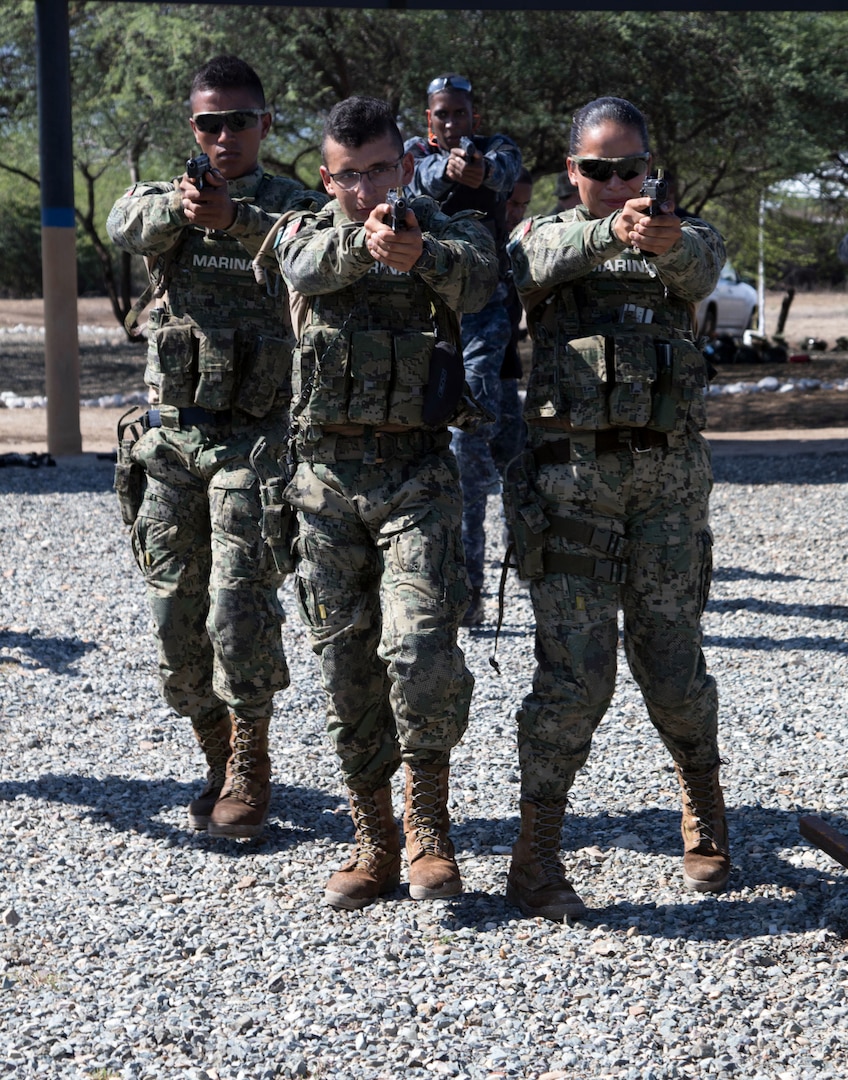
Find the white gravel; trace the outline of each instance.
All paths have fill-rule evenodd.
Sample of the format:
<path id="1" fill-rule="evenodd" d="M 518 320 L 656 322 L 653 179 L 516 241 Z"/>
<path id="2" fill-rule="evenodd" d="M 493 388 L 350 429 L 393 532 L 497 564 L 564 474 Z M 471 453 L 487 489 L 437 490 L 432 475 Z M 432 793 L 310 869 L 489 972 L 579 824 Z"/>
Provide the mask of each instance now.
<path id="1" fill-rule="evenodd" d="M 661 747 L 626 668 L 587 767 L 578 778 L 564 840 L 569 871 L 591 912 L 575 926 L 523 919 L 503 901 L 509 847 L 516 833 L 518 783 L 513 718 L 532 674 L 532 616 L 524 587 L 510 576 L 497 677 L 489 666 L 497 601 L 487 598 L 490 626 L 461 635 L 477 681 L 469 733 L 454 755 L 451 814 L 467 892 L 455 900 L 415 903 L 405 891 L 358 913 L 336 913 L 322 903 L 323 882 L 346 856 L 351 829 L 336 762 L 323 732 L 324 712 L 315 666 L 286 587 L 287 645 L 294 687 L 278 697 L 271 741 L 276 782 L 269 828 L 259 843 L 221 842 L 186 830 L 185 808 L 202 770 L 189 727 L 160 701 L 145 597 L 111 489 L 112 465 L 89 455 L 53 468 L 0 468 L 0 704 L 4 763 L 0 786 L 0 1076 L 98 1080 L 253 1080 L 281 1076 L 358 1080 L 452 1077 L 473 1080 L 655 1080 L 682 1077 L 818 1080 L 845 1077 L 848 1046 L 848 871 L 798 835 L 799 816 L 816 813 L 848 834 L 846 524 L 848 453 L 789 457 L 717 457 L 713 512 L 717 572 L 704 627 L 707 659 L 720 684 L 725 785 L 734 861 L 729 892 L 717 897 L 684 893 L 680 873 L 679 802 L 669 757 Z M 494 595 L 500 568 L 492 562 L 487 584 Z M 491 536 L 501 535 L 491 499 Z"/>

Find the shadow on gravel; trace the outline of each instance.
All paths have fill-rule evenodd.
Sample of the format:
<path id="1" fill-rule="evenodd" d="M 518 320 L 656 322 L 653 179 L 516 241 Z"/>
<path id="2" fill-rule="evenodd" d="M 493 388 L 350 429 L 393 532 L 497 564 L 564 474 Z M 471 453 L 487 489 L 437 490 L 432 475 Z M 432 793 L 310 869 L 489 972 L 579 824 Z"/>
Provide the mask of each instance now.
<path id="1" fill-rule="evenodd" d="M 786 854 L 789 850 L 815 850 L 799 834 L 798 819 L 816 810 L 802 809 L 790 811 L 742 804 L 727 811 L 733 865 L 727 893 L 716 896 L 686 892 L 680 881 L 680 892 L 688 900 L 677 904 L 640 903 L 623 899 L 604 908 L 592 904 L 592 867 L 584 849 L 600 849 L 605 859 L 631 859 L 644 866 L 654 855 L 674 858 L 673 875 L 681 874 L 680 811 L 649 808 L 627 815 L 568 816 L 564 833 L 563 861 L 567 874 L 590 909 L 579 925 L 590 930 L 602 924 L 614 931 L 626 931 L 634 925 L 642 935 L 703 941 L 721 941 L 830 928 L 841 936 L 848 936 L 848 871 L 834 861 L 830 872 L 791 864 Z M 450 917 L 461 926 L 482 929 L 493 922 L 501 924 L 521 916 L 499 894 L 467 893 L 450 902 Z M 452 826 L 451 834 L 459 851 L 480 846 L 481 836 L 485 843 L 507 845 L 518 835 L 519 819 L 514 817 L 506 820 L 472 819 Z M 656 865 L 656 870 L 646 869 L 643 886 L 668 874 L 667 865 Z M 773 895 L 745 898 L 744 891 L 764 886 L 773 888 Z M 831 817 L 828 823 L 848 835 L 848 822 Z M 632 867 L 623 876 L 632 883 L 640 879 Z"/>
<path id="2" fill-rule="evenodd" d="M 14 656 L 5 654 L 3 650 L 17 650 L 25 653 L 41 668 L 47 669 L 54 673 L 65 674 L 73 670 L 73 665 L 86 654 L 101 647 L 95 642 L 87 642 L 77 638 L 49 637 L 41 637 L 36 633 L 27 633 L 10 630 L 0 630 L 0 664 L 9 665 L 22 664 L 21 660 Z"/>
<path id="3" fill-rule="evenodd" d="M 66 464 L 60 458 L 55 467 L 28 468 L 16 467 L 0 469 L 0 496 L 7 494 L 24 494 L 34 497 L 57 494 L 102 493 L 108 492 L 113 495 L 114 461 L 92 454 L 88 454 L 72 464 Z M 117 499 L 115 499 L 115 519 L 117 528 L 120 522 Z"/>
<path id="4" fill-rule="evenodd" d="M 807 451 L 801 450 L 793 456 L 780 456 L 779 468 L 775 467 L 775 455 L 715 456 L 713 460 L 713 472 L 716 483 L 772 485 L 777 484 L 832 484 L 848 482 L 848 452 L 842 451 L 822 454 L 813 449 Z"/>
<path id="5" fill-rule="evenodd" d="M 715 566 L 713 572 L 712 581 L 730 581 L 757 580 L 769 582 L 793 582 L 807 579 L 802 575 L 783 574 L 778 572 L 772 572 L 764 573 L 741 567 L 727 567 Z"/>
<path id="6" fill-rule="evenodd" d="M 29 798 L 67 809 L 67 815 L 102 825 L 115 832 L 126 832 L 203 847 L 214 847 L 216 852 L 235 857 L 247 853 L 280 851 L 320 838 L 344 844 L 352 839 L 349 812 L 338 814 L 339 796 L 313 789 L 275 784 L 269 815 L 263 835 L 253 841 L 219 839 L 191 830 L 186 823 L 185 806 L 199 793 L 200 785 L 170 780 L 138 780 L 114 775 L 101 778 L 47 773 L 33 781 L 0 781 L 0 802 L 12 803 L 19 798 Z"/>

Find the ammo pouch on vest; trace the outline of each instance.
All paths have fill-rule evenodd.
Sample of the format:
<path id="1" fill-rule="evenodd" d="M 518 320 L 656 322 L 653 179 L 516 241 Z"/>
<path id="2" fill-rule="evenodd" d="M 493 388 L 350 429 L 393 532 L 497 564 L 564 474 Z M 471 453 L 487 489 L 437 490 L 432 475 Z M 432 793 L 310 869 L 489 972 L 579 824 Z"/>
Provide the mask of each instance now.
<path id="1" fill-rule="evenodd" d="M 520 580 L 540 579 L 545 573 L 544 556 L 544 533 L 549 527 L 546 506 L 533 484 L 534 465 L 532 453 L 528 451 L 513 459 L 508 465 L 504 473 L 503 494 L 505 516 L 510 529 Z"/>
<path id="2" fill-rule="evenodd" d="M 133 420 L 126 419 L 133 413 L 139 410 L 142 406 L 134 406 L 120 417 L 117 426 L 117 452 L 113 486 L 117 496 L 123 524 L 131 527 L 136 519 L 142 502 L 144 485 L 144 468 L 133 460 L 132 450 L 142 433 L 140 416 Z"/>
<path id="3" fill-rule="evenodd" d="M 559 376 L 565 378 L 565 392 L 571 395 L 567 415 L 573 427 L 581 429 L 597 429 L 608 425 L 632 428 L 649 427 L 662 431 L 684 431 L 690 411 L 696 421 L 704 413 L 703 390 L 706 383 L 706 371 L 703 356 L 693 343 L 684 339 L 660 340 L 645 334 L 596 335 L 570 340 L 567 346 L 567 370 Z"/>
<path id="4" fill-rule="evenodd" d="M 436 341 L 436 333 L 429 331 L 400 332 L 356 330 L 348 334 L 315 326 L 305 333 L 295 354 L 291 382 L 298 403 L 293 411 L 298 414 L 306 407 L 310 422 L 318 424 L 348 422 L 372 426 L 394 424 L 413 428 L 422 426 L 424 390 Z"/>
<path id="5" fill-rule="evenodd" d="M 271 408 L 278 390 L 288 395 L 291 375 L 289 343 L 283 339 L 258 335 L 248 336 L 234 329 L 201 330 L 190 317 L 177 317 L 161 308 L 152 310 L 148 324 L 149 334 L 148 365 L 145 381 L 158 388 L 159 404 L 180 407 L 195 405 L 213 411 L 221 411 L 235 407 L 255 417 L 264 416 Z"/>
<path id="6" fill-rule="evenodd" d="M 706 426 L 706 407 L 704 392 L 707 382 L 707 363 L 703 354 L 694 343 L 683 339 L 666 340 L 656 339 L 654 343 L 656 352 L 657 376 L 653 388 L 653 400 L 650 427 L 663 432 L 683 431 L 690 419 L 699 430 Z"/>
<path id="7" fill-rule="evenodd" d="M 259 419 L 268 413 L 279 395 L 282 400 L 289 401 L 291 396 L 291 344 L 289 340 L 263 335 L 256 335 L 241 348 L 237 372 L 239 386 L 233 404 L 237 408 Z"/>
<path id="8" fill-rule="evenodd" d="M 254 445 L 249 458 L 251 466 L 258 477 L 262 509 L 261 530 L 263 539 L 269 548 L 278 572 L 288 574 L 294 571 L 293 545 L 297 530 L 296 511 L 283 497 L 283 493 L 292 476 L 292 469 L 286 460 L 275 461 L 269 453 L 266 438 L 262 435 Z"/>
<path id="9" fill-rule="evenodd" d="M 465 387 L 465 375 L 462 357 L 457 348 L 448 341 L 438 341 L 432 350 L 422 412 L 423 421 L 427 426 L 441 427 L 453 417 L 461 400 Z"/>

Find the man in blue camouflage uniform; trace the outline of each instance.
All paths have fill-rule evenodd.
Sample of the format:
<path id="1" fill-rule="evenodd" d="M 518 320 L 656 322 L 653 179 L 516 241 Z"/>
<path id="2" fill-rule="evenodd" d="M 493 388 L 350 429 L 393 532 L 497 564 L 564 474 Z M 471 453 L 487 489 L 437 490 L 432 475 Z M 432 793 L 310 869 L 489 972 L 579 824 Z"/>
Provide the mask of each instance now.
<path id="1" fill-rule="evenodd" d="M 290 294 L 298 345 L 294 354 L 292 415 L 297 421 L 297 470 L 284 495 L 298 510 L 297 595 L 328 699 L 328 730 L 340 758 L 357 836 L 352 859 L 331 877 L 324 893 L 331 906 L 356 910 L 398 887 L 401 846 L 392 808 L 390 779 L 403 761 L 406 774 L 404 826 L 412 898 L 451 897 L 462 890 L 450 835 L 447 802 L 450 752 L 466 729 L 473 681 L 457 643 L 458 623 L 469 601 L 460 530 L 461 498 L 448 427 L 468 401 L 459 352 L 458 313 L 482 308 L 497 283 L 497 263 L 492 239 L 473 214 L 447 217 L 430 198 L 413 198 L 391 228 L 389 197 L 411 178 L 413 167 L 388 104 L 377 99 L 354 97 L 335 105 L 324 126 L 322 178 L 333 200 L 319 212 L 295 215 L 284 229 L 276 251 Z M 438 398 L 447 383 L 454 387 L 447 401 Z"/>
<path id="2" fill-rule="evenodd" d="M 693 306 L 713 289 L 725 256 L 720 235 L 702 220 L 677 218 L 669 202 L 658 216 L 647 215 L 651 200 L 639 192 L 652 162 L 643 114 L 623 98 L 601 98 L 578 111 L 573 122 L 568 169 L 582 199 L 576 208 L 523 223 L 513 235 L 510 246 L 516 284 L 527 310 L 535 350 L 524 411 L 531 449 L 523 466 L 507 477 L 510 515 L 523 577 L 528 577 L 537 622 L 534 686 L 517 715 L 521 784 L 521 831 L 513 850 L 506 896 L 527 915 L 579 917 L 585 909 L 559 862 L 560 837 L 568 793 L 614 692 L 618 641 L 617 611 L 624 610 L 624 652 L 644 697 L 651 720 L 673 758 L 683 795 L 684 885 L 698 891 L 718 891 L 726 885 L 730 864 L 723 798 L 718 778 L 717 691 L 702 654 L 700 621 L 709 591 L 712 561 L 707 505 L 712 483 L 709 448 L 699 430 L 705 426 L 705 360 L 694 341 Z"/>
<path id="3" fill-rule="evenodd" d="M 473 431 L 454 431 L 452 447 L 459 463 L 463 500 L 462 533 L 473 596 L 462 624 L 470 627 L 484 622 L 483 590 L 485 557 L 485 520 L 487 496 L 500 491 L 500 476 L 490 445 L 500 425 L 502 401 L 501 369 L 511 330 L 506 306 L 508 261 L 504 250 L 508 234 L 505 224 L 506 202 L 521 169 L 521 152 L 513 141 L 501 133 L 487 137 L 474 134 L 479 119 L 474 112 L 471 83 L 463 76 L 451 73 L 434 78 L 428 86 L 428 138 L 410 138 L 404 148 L 413 155 L 416 170 L 408 188 L 414 193 L 432 196 L 448 215 L 470 209 L 480 211 L 495 241 L 500 261 L 500 283 L 487 304 L 478 312 L 462 316 L 462 347 L 466 378 L 477 401 L 492 415 L 493 421 Z"/>
<path id="4" fill-rule="evenodd" d="M 289 677 L 281 639 L 282 610 L 276 592 L 282 580 L 261 537 L 259 485 L 248 458 L 258 436 L 265 434 L 274 467 L 287 435 L 292 341 L 285 294 L 258 285 L 251 264 L 271 226 L 283 212 L 323 204 L 325 197 L 290 180 L 264 174 L 258 163 L 259 147 L 271 128 L 262 85 L 252 68 L 235 56 L 218 56 L 196 73 L 191 87 L 192 131 L 208 161 L 198 177 L 134 185 L 114 206 L 106 223 L 111 238 L 122 249 L 148 257 L 158 298 L 148 318 L 148 359 L 145 375 L 151 407 L 144 420 L 145 432 L 132 448 L 132 460 L 143 472 L 141 505 L 129 510 L 135 556 L 143 573 L 157 633 L 160 676 L 166 701 L 180 714 L 189 717 L 208 766 L 206 789 L 189 805 L 190 826 L 220 836 L 250 838 L 261 833 L 270 800 L 268 730 L 275 692 L 288 686 Z"/>

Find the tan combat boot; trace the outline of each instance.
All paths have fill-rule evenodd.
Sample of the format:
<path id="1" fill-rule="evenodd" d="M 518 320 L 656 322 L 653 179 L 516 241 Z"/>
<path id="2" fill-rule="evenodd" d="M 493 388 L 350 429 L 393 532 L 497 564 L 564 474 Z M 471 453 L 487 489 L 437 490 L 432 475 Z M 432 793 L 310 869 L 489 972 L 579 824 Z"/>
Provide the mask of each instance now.
<path id="1" fill-rule="evenodd" d="M 449 836 L 449 817 L 447 807 L 449 767 L 427 768 L 417 765 L 406 765 L 405 809 L 404 826 L 410 878 L 409 892 L 412 899 L 431 899 L 458 895 L 462 890 L 461 876 L 454 855 L 454 848 Z"/>
<path id="2" fill-rule="evenodd" d="M 520 803 L 521 823 L 519 836 L 513 846 L 507 884 L 506 897 L 508 903 L 519 908 L 528 917 L 539 916 L 561 922 L 565 916 L 578 920 L 586 914 L 586 908 L 581 899 L 565 876 L 559 857 L 565 802 L 540 800 L 534 801 L 522 799 Z"/>
<path id="3" fill-rule="evenodd" d="M 192 721 L 194 734 L 205 756 L 208 768 L 205 786 L 200 795 L 188 804 L 188 824 L 197 831 L 206 831 L 212 810 L 219 796 L 225 780 L 226 766 L 230 755 L 231 723 L 229 712 L 225 712 L 223 716 L 219 715 L 196 722 Z"/>
<path id="4" fill-rule="evenodd" d="M 726 886 L 730 870 L 730 859 L 724 800 L 719 782 L 719 766 L 704 774 L 685 773 L 679 766 L 674 765 L 682 791 L 683 811 L 681 830 L 684 842 L 683 876 L 685 888 L 700 892 L 719 892 Z"/>
<path id="5" fill-rule="evenodd" d="M 400 838 L 392 807 L 390 784 L 385 785 L 368 795 L 349 791 L 351 812 L 356 834 L 356 846 L 350 860 L 331 876 L 325 888 L 325 899 L 333 907 L 348 910 L 355 910 L 366 906 L 379 896 L 393 891 L 398 887 L 400 879 Z"/>
<path id="6" fill-rule="evenodd" d="M 268 812 L 271 790 L 270 779 L 271 768 L 268 753 L 269 719 L 247 721 L 233 716 L 231 754 L 226 767 L 226 776 L 223 788 L 209 818 L 208 833 L 213 836 L 237 838 L 253 838 L 261 834 Z"/>

